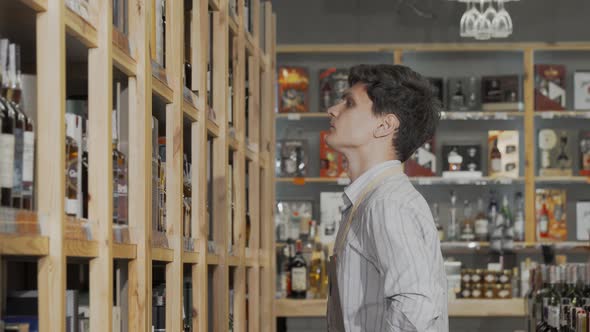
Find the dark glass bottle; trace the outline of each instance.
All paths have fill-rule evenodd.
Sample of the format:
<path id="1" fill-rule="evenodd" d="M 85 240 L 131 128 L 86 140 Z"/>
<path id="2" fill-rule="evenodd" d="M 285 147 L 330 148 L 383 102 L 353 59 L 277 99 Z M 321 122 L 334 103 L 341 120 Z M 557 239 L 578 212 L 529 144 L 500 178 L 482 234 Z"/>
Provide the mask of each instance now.
<path id="1" fill-rule="evenodd" d="M 308 286 L 307 283 L 308 279 L 308 275 L 307 264 L 302 254 L 302 250 L 303 248 L 301 240 L 296 240 L 296 253 L 292 260 L 290 265 L 291 285 L 291 298 L 295 298 L 302 299 L 306 298 L 307 290 Z"/>

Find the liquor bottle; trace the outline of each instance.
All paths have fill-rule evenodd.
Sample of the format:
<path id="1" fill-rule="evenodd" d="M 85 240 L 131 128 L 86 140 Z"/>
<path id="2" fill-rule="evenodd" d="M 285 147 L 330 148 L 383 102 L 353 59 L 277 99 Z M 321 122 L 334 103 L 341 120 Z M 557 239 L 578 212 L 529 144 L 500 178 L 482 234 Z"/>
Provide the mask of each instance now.
<path id="1" fill-rule="evenodd" d="M 474 226 L 475 230 L 475 237 L 477 241 L 489 241 L 489 222 L 485 214 L 484 210 L 483 199 L 480 197 L 478 200 L 478 210 L 477 214 L 475 218 Z"/>
<path id="2" fill-rule="evenodd" d="M 66 155 L 65 153 L 66 188 L 65 211 L 66 215 L 74 217 L 80 217 L 79 196 L 78 188 L 79 166 L 79 147 L 77 141 L 74 139 L 75 135 L 75 129 L 78 125 L 79 117 L 74 115 L 70 116 L 66 116 L 66 136 L 65 143 Z"/>
<path id="3" fill-rule="evenodd" d="M 16 114 L 14 110 L 10 105 L 7 99 L 8 85 L 8 72 L 7 68 L 8 48 L 8 39 L 0 39 L 0 72 L 2 80 L 0 83 L 0 108 L 2 120 L 1 122 L 0 141 L 0 207 L 11 207 L 12 203 L 12 191 L 14 183 L 14 162 L 15 136 L 14 134 L 16 122 Z"/>
<path id="4" fill-rule="evenodd" d="M 502 204 L 501 213 L 503 216 L 503 222 L 504 220 L 503 228 L 502 249 L 510 249 L 510 250 L 514 248 L 514 227 L 512 214 L 510 209 L 508 200 L 507 195 L 504 194 Z"/>
<path id="5" fill-rule="evenodd" d="M 184 164 L 183 191 L 183 232 L 184 236 L 188 238 L 192 237 L 191 226 L 192 204 L 191 168 L 191 164 L 189 162 L 186 154 L 184 154 Z"/>
<path id="6" fill-rule="evenodd" d="M 233 127 L 234 125 L 234 120 L 233 115 L 234 117 L 233 108 L 234 95 L 233 80 L 234 82 L 233 74 L 234 76 L 233 69 L 233 65 L 231 62 L 229 66 L 228 81 L 228 85 L 229 92 L 227 98 L 228 98 L 227 103 L 227 111 L 228 123 L 229 127 Z"/>
<path id="7" fill-rule="evenodd" d="M 455 92 L 451 98 L 451 102 L 452 102 L 454 106 L 453 108 L 456 110 L 461 110 L 464 108 L 465 104 L 465 96 L 463 92 L 462 80 L 457 80 L 455 87 Z"/>
<path id="8" fill-rule="evenodd" d="M 532 303 L 533 322 L 533 326 L 535 326 L 535 330 L 538 331 L 545 327 L 546 317 L 547 312 L 545 310 L 546 305 L 550 290 L 549 273 L 549 266 L 545 265 L 540 265 L 535 273 L 537 277 L 536 289 Z"/>
<path id="9" fill-rule="evenodd" d="M 468 200 L 464 200 L 464 213 L 462 225 L 461 235 L 460 237 L 462 241 L 472 241 L 475 239 L 473 223 L 473 218 L 471 204 Z"/>
<path id="10" fill-rule="evenodd" d="M 307 280 L 308 282 L 307 264 L 302 254 L 303 246 L 301 240 L 296 240 L 296 253 L 292 260 L 290 267 L 291 275 L 291 298 L 297 298 L 302 299 L 306 298 L 307 288 L 308 290 Z"/>
<path id="11" fill-rule="evenodd" d="M 439 241 L 444 241 L 445 233 L 444 235 L 444 230 L 440 223 L 439 207 L 438 203 L 434 203 L 433 206 L 433 219 L 435 223 L 437 230 L 439 238 Z"/>
<path id="12" fill-rule="evenodd" d="M 467 101 L 467 109 L 472 110 L 476 109 L 477 103 L 477 99 L 476 92 L 477 88 L 476 83 L 476 77 L 474 76 L 470 76 L 469 81 L 469 92 L 468 90 L 469 95 Z"/>
<path id="13" fill-rule="evenodd" d="M 127 158 L 120 148 L 120 113 L 121 109 L 120 100 L 120 96 L 121 82 L 116 82 L 116 108 L 112 113 L 112 146 L 113 168 L 113 220 L 115 224 L 126 225 L 127 223 L 128 207 L 127 174 Z"/>
<path id="14" fill-rule="evenodd" d="M 549 225 L 549 213 L 547 209 L 546 203 L 545 199 L 547 198 L 543 197 L 542 202 L 542 206 L 539 214 L 538 225 L 538 236 L 541 240 L 548 237 Z"/>
<path id="15" fill-rule="evenodd" d="M 89 162 L 87 133 L 88 123 L 87 118 L 83 122 L 82 147 L 82 153 L 81 170 L 82 174 L 81 178 L 82 184 L 81 183 L 82 197 L 82 218 L 88 218 L 89 191 L 88 184 L 88 174 Z"/>
<path id="16" fill-rule="evenodd" d="M 28 210 L 33 210 L 34 206 L 34 181 L 35 149 L 35 134 L 33 122 L 30 118 L 27 118 L 24 135 L 23 166 L 23 201 L 22 208 Z"/>
<path id="17" fill-rule="evenodd" d="M 547 322 L 550 328 L 545 330 L 552 332 L 557 332 L 559 328 L 560 314 L 561 296 L 559 291 L 560 277 L 560 271 L 558 266 L 551 266 L 549 269 L 550 276 L 550 280 L 549 291 L 546 298 L 547 300 L 547 305 L 546 309 L 547 313 Z"/>
<path id="18" fill-rule="evenodd" d="M 321 242 L 319 242 L 319 238 L 316 232 L 316 237 L 314 241 L 314 247 L 311 259 L 309 277 L 309 288 L 310 298 L 317 299 L 323 299 L 326 295 L 324 291 L 323 284 L 324 279 L 326 272 L 325 259 L 323 250 Z"/>
<path id="19" fill-rule="evenodd" d="M 494 230 L 496 223 L 496 219 L 498 215 L 498 210 L 499 212 L 498 204 L 495 195 L 495 191 L 491 190 L 493 191 L 490 191 L 490 199 L 488 207 L 487 215 L 488 221 L 488 233 L 491 238 L 491 236 Z"/>
<path id="20" fill-rule="evenodd" d="M 330 82 L 327 80 L 324 84 L 321 89 L 322 106 L 322 110 L 325 111 L 332 106 L 331 104 L 331 100 L 332 90 Z"/>
<path id="21" fill-rule="evenodd" d="M 279 298 L 285 298 L 290 297 L 290 290 L 291 288 L 290 277 L 291 246 L 289 242 L 283 249 L 281 258 L 279 266 L 279 283 L 278 287 L 279 293 Z"/>
<path id="22" fill-rule="evenodd" d="M 490 171 L 493 175 L 494 174 L 502 172 L 502 155 L 498 147 L 498 140 L 496 137 L 493 144 L 494 144 L 490 154 Z"/>
<path id="23" fill-rule="evenodd" d="M 313 252 L 315 248 L 316 232 L 317 228 L 317 224 L 315 220 L 308 220 L 308 226 L 309 230 L 307 234 L 303 233 L 303 249 L 302 253 L 305 260 L 308 264 L 311 264 Z"/>
<path id="24" fill-rule="evenodd" d="M 447 231 L 447 240 L 450 241 L 456 241 L 458 237 L 458 227 L 456 217 L 456 202 L 457 198 L 454 190 L 451 191 L 451 195 L 450 202 L 451 200 L 450 213 L 450 222 Z"/>
<path id="25" fill-rule="evenodd" d="M 566 148 L 568 143 L 568 139 L 567 134 L 565 131 L 561 131 L 559 139 L 560 141 L 560 151 L 557 157 L 557 166 L 561 169 L 565 169 L 569 167 L 570 165 L 570 159 L 566 152 Z"/>
<path id="26" fill-rule="evenodd" d="M 516 209 L 514 217 L 514 241 L 524 241 L 524 226 L 525 222 L 524 217 L 524 202 L 522 192 L 517 192 L 515 201 Z"/>
<path id="27" fill-rule="evenodd" d="M 24 135 L 27 118 L 20 108 L 21 90 L 21 85 L 18 80 L 20 72 L 20 46 L 13 44 L 9 44 L 8 69 L 8 77 L 7 102 L 8 106 L 14 110 L 15 115 L 14 138 L 15 142 L 14 147 L 14 159 L 12 199 L 12 206 L 18 209 L 22 208 L 22 187 L 24 142 Z"/>

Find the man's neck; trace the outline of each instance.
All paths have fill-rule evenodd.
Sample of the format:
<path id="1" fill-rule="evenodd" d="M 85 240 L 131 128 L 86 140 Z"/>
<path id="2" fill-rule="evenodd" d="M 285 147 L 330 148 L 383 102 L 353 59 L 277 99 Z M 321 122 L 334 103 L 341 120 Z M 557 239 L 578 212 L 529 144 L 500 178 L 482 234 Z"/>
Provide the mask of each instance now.
<path id="1" fill-rule="evenodd" d="M 375 151 L 364 151 L 361 149 L 354 151 L 348 151 L 344 153 L 348 161 L 348 174 L 352 182 L 353 182 L 364 173 L 369 170 L 373 167 L 387 161 L 394 160 L 398 158 L 392 153 L 375 153 Z"/>

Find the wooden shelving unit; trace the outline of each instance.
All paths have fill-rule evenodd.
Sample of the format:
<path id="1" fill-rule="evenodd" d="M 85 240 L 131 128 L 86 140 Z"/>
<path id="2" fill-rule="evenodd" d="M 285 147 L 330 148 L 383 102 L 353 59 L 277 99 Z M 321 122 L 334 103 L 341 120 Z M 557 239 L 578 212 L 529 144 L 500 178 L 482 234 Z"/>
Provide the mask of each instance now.
<path id="1" fill-rule="evenodd" d="M 526 43 L 464 43 L 442 44 L 304 44 L 278 45 L 277 51 L 285 65 L 307 66 L 311 75 L 310 82 L 317 79 L 318 68 L 338 67 L 343 68 L 355 63 L 385 63 L 414 65 L 437 58 L 439 65 L 443 60 L 458 63 L 457 56 L 470 53 L 466 58 L 474 61 L 480 56 L 488 58 L 490 53 L 510 54 L 510 59 L 513 73 L 521 75 L 523 79 L 522 99 L 524 106 L 522 111 L 492 112 L 483 111 L 461 112 L 443 112 L 441 125 L 450 130 L 476 131 L 470 127 L 474 122 L 462 124 L 463 121 L 490 121 L 501 129 L 519 130 L 521 134 L 520 149 L 524 152 L 520 161 L 524 166 L 518 178 L 505 178 L 451 179 L 439 177 L 418 177 L 409 179 L 420 190 L 430 190 L 434 186 L 458 186 L 462 187 L 492 185 L 508 186 L 524 193 L 525 201 L 525 242 L 516 243 L 515 252 L 523 255 L 540 253 L 542 243 L 535 242 L 535 191 L 537 187 L 551 185 L 579 187 L 590 183 L 587 177 L 574 176 L 568 177 L 543 177 L 536 175 L 536 129 L 553 123 L 546 120 L 587 121 L 590 117 L 590 112 L 569 110 L 563 111 L 536 111 L 534 104 L 534 64 L 550 60 L 546 53 L 555 52 L 565 52 L 587 54 L 590 50 L 590 43 Z M 449 305 L 449 315 L 453 317 L 520 317 L 526 315 L 525 304 L 522 299 L 506 300 L 487 300 L 452 301 Z M 327 130 L 328 113 L 318 111 L 318 99 L 310 96 L 308 113 L 279 113 L 274 115 L 278 127 L 310 127 L 309 132 L 320 131 L 324 122 Z M 275 317 L 323 317 L 326 313 L 324 300 L 306 300 L 274 299 Z M 347 186 L 349 182 L 345 179 L 316 177 L 314 173 L 304 178 L 276 178 L 275 187 L 281 190 L 302 190 L 308 196 L 318 188 L 329 188 L 334 191 L 333 185 Z M 489 252 L 489 243 L 442 243 L 442 251 L 447 254 L 481 254 Z M 466 64 L 464 74 L 458 66 L 445 71 L 431 64 L 424 66 L 427 75 L 446 77 L 468 75 L 499 74 L 488 68 L 489 72 L 481 73 Z M 555 251 L 566 254 L 586 253 L 590 248 L 589 243 L 575 242 L 554 243 Z M 310 89 L 320 89 L 315 82 L 310 84 Z M 289 195 L 285 199 L 297 200 L 297 195 Z M 437 187 L 432 190 L 447 190 L 447 187 Z M 476 192 L 471 187 L 465 192 Z M 305 59 L 309 56 L 309 66 Z M 309 187 L 296 189 L 304 185 Z M 440 195 L 431 195 L 439 199 Z"/>
<path id="2" fill-rule="evenodd" d="M 165 80 L 152 68 L 154 1 L 128 0 L 128 50 L 113 38 L 113 1 L 90 0 L 91 23 L 66 6 L 63 0 L 14 0 L 26 6 L 21 6 L 36 28 L 34 43 L 37 81 L 36 162 L 36 196 L 37 214 L 43 215 L 45 228 L 43 235 L 0 234 L 0 270 L 5 256 L 38 259 L 39 327 L 41 332 L 66 331 L 66 267 L 71 259 L 90 262 L 90 331 L 97 332 L 113 325 L 113 284 L 114 260 L 128 264 L 128 292 L 124 295 L 128 304 L 126 331 L 150 331 L 152 327 L 152 266 L 165 264 L 166 286 L 166 331 L 181 331 L 183 327 L 183 272 L 191 271 L 192 289 L 192 331 L 229 331 L 229 272 L 234 273 L 233 321 L 235 331 L 245 331 L 247 321 L 251 331 L 272 331 L 272 293 L 259 286 L 275 279 L 269 253 L 273 250 L 272 204 L 274 197 L 272 164 L 274 152 L 270 143 L 274 141 L 273 121 L 276 21 L 270 1 L 252 0 L 250 9 L 254 23 L 252 33 L 245 31 L 243 15 L 244 0 L 237 0 L 238 17 L 228 22 L 228 0 L 212 0 L 166 1 L 166 57 Z M 65 198 L 65 120 L 68 55 L 70 44 L 65 40 L 72 40 L 86 48 L 83 63 L 87 63 L 89 130 L 88 139 L 89 163 L 89 216 L 92 240 L 68 239 L 64 209 Z M 131 243 L 116 243 L 113 235 L 112 114 L 114 68 L 127 77 L 129 94 L 128 173 L 129 201 L 128 218 Z M 160 114 L 165 122 L 166 150 L 166 234 L 169 247 L 157 247 L 152 244 L 152 127 L 153 99 L 166 107 Z M 183 154 L 187 136 L 192 160 L 192 213 L 189 225 L 195 245 L 191 252 L 184 249 L 182 228 Z M 192 3 L 190 37 L 193 88 L 201 93 L 191 92 L 190 99 L 185 98 L 183 83 L 185 3 Z M 235 137 L 228 137 L 227 109 L 229 43 L 228 34 L 231 28 L 235 36 L 234 51 L 237 55 L 233 86 L 235 92 L 234 121 Z M 212 186 L 215 254 L 208 252 L 209 226 L 206 209 L 207 193 L 207 135 L 214 137 Z M 229 256 L 228 211 L 231 207 L 226 191 L 228 154 L 230 148 L 234 150 L 234 252 Z M 250 76 L 250 114 L 257 113 L 257 121 L 245 122 L 245 58 L 247 51 L 253 69 Z M 211 48 L 213 53 L 212 90 L 213 110 L 206 104 L 207 70 L 207 52 Z M 250 215 L 251 230 L 249 245 L 246 249 L 246 210 Z M 259 149 L 249 149 L 244 133 L 248 125 L 251 139 Z M 209 14 L 213 17 L 213 43 L 209 45 Z M 251 175 L 248 189 L 244 180 L 246 158 Z M 210 268 L 215 272 L 211 283 L 207 282 Z M 250 206 L 245 206 L 246 189 L 249 194 Z M 258 24 L 260 18 L 264 19 L 264 31 Z M 209 289 L 213 289 L 213 299 L 208 298 Z M 208 118 L 214 109 L 215 121 Z"/>

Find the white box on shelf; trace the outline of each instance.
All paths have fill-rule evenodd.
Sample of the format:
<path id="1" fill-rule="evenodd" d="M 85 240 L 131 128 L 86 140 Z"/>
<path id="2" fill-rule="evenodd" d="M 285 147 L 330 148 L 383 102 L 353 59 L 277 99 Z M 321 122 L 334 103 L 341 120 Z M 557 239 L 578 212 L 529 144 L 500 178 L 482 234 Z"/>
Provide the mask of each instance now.
<path id="1" fill-rule="evenodd" d="M 320 214 L 321 218 L 320 227 L 320 238 L 322 243 L 326 245 L 335 242 L 336 237 L 342 216 L 342 213 L 345 207 L 343 199 L 343 192 L 320 192 Z"/>
<path id="2" fill-rule="evenodd" d="M 590 71 L 578 71 L 574 73 L 574 110 L 590 110 Z"/>
<path id="3" fill-rule="evenodd" d="M 577 216 L 576 221 L 576 234 L 577 232 L 576 239 L 582 241 L 586 241 L 590 240 L 589 234 L 590 232 L 590 201 L 580 201 L 576 203 L 576 212 Z"/>

